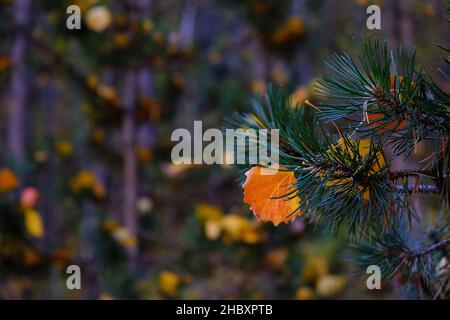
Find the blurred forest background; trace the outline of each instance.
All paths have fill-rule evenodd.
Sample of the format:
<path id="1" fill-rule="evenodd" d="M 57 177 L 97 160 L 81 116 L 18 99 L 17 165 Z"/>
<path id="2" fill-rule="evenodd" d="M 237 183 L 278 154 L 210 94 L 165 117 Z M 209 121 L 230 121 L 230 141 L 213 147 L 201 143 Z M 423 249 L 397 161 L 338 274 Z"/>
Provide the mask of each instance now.
<path id="1" fill-rule="evenodd" d="M 404 298 L 394 282 L 375 292 L 366 289 L 364 275 L 353 274 L 353 265 L 345 262 L 344 235 L 336 235 L 297 219 L 292 224 L 277 226 L 259 224 L 244 204 L 236 170 L 230 166 L 174 165 L 171 161 L 171 132 L 177 128 L 192 128 L 194 120 L 203 120 L 203 127 L 223 128 L 223 119 L 234 112 L 247 110 L 253 93 L 263 93 L 270 82 L 289 87 L 293 101 L 313 100 L 312 87 L 323 70 L 323 61 L 336 50 L 356 53 L 367 33 L 388 40 L 392 47 L 416 48 L 419 62 L 432 72 L 441 63 L 442 51 L 432 44 L 447 44 L 450 30 L 443 18 L 446 0 L 285 0 L 66 0 L 0 0 L 0 299 L 161 299 L 166 298 L 197 299 L 257 299 Z M 375 3 L 381 6 L 382 30 L 370 32 L 366 27 L 366 7 Z M 66 266 L 78 264 L 82 271 L 82 290 L 67 290 Z M 79 5 L 82 13 L 82 30 L 68 30 L 66 8 L 72 4 Z"/>

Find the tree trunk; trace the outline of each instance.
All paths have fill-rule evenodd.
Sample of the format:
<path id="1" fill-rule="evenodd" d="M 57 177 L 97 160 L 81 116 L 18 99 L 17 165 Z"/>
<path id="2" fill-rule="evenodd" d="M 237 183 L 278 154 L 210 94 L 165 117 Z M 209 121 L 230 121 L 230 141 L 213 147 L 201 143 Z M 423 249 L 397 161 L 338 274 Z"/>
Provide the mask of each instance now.
<path id="1" fill-rule="evenodd" d="M 309 83 L 313 77 L 313 63 L 311 55 L 311 50 L 308 50 L 309 43 L 306 43 L 307 40 L 303 40 L 303 41 L 300 47 L 297 51 L 296 58 L 296 62 L 298 66 L 298 83 L 304 85 Z M 292 4 L 291 12 L 298 15 L 304 19 L 307 15 L 306 0 L 295 0 Z"/>
<path id="2" fill-rule="evenodd" d="M 135 150 L 135 128 L 134 113 L 136 98 L 136 76 L 134 70 L 128 70 L 125 75 L 124 94 L 124 98 L 123 99 L 125 111 L 122 124 L 123 158 L 123 177 L 124 181 L 123 192 L 123 211 L 125 227 L 127 228 L 131 235 L 135 237 L 137 233 L 136 197 L 137 195 L 137 162 Z M 128 250 L 129 258 L 132 260 L 136 259 L 137 247 L 130 247 Z"/>
<path id="3" fill-rule="evenodd" d="M 192 125 L 192 121 L 198 116 L 198 105 L 196 102 L 197 90 L 198 84 L 196 79 L 186 74 L 186 84 L 183 95 L 178 106 L 177 118 L 175 122 L 178 127 L 189 127 Z M 196 0 L 185 0 L 184 8 L 181 14 L 179 29 L 179 36 L 178 43 L 176 43 L 181 49 L 186 50 L 194 46 L 196 19 L 198 8 L 198 4 Z"/>
<path id="4" fill-rule="evenodd" d="M 180 33 L 180 46 L 184 49 L 188 49 L 193 45 L 195 32 L 195 26 L 197 11 L 197 0 L 186 0 L 180 24 L 179 35 Z"/>
<path id="5" fill-rule="evenodd" d="M 406 47 L 411 49 L 414 45 L 414 28 L 413 13 L 411 9 L 414 5 L 414 1 L 409 0 L 405 0 L 400 2 L 400 7 L 402 12 L 401 21 L 401 26 L 400 24 L 402 39 L 402 46 L 406 46 Z"/>
<path id="6" fill-rule="evenodd" d="M 11 73 L 11 91 L 9 109 L 9 118 L 7 130 L 7 139 L 8 149 L 16 159 L 20 159 L 24 157 L 25 143 L 25 131 L 26 109 L 28 90 L 26 63 L 27 37 L 28 27 L 29 27 L 31 0 L 15 0 L 13 9 L 15 28 L 15 33 L 12 47 L 11 58 L 12 62 Z"/>
<path id="7" fill-rule="evenodd" d="M 136 152 L 136 137 L 137 129 L 134 117 L 137 100 L 139 92 L 139 86 L 146 84 L 148 79 L 137 70 L 130 67 L 125 71 L 123 100 L 124 112 L 122 123 L 123 159 L 123 214 L 124 224 L 131 236 L 137 238 L 138 232 L 138 219 L 136 207 L 138 188 L 138 168 Z M 129 0 L 128 5 L 130 13 L 130 22 L 137 21 L 139 15 L 148 15 L 151 7 L 152 1 L 148 0 Z M 132 246 L 127 249 L 128 259 L 132 266 L 135 264 L 138 252 L 137 246 Z M 151 74 L 146 75 L 151 79 Z"/>

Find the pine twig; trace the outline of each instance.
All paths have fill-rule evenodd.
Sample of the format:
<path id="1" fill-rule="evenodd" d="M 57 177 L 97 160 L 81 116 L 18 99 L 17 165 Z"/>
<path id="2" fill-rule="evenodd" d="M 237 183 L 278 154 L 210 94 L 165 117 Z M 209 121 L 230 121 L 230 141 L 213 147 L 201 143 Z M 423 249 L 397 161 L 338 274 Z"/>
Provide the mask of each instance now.
<path id="1" fill-rule="evenodd" d="M 448 245 L 450 245 L 450 238 L 447 238 L 427 247 L 408 254 L 408 257 L 411 258 L 415 258 L 423 256 L 428 254 L 435 250 L 440 249 Z"/>
<path id="2" fill-rule="evenodd" d="M 403 192 L 401 191 L 406 191 L 409 193 L 419 192 L 420 193 L 426 193 L 439 194 L 440 190 L 438 186 L 434 185 L 418 185 L 420 186 L 408 185 L 406 189 L 403 185 L 398 185 L 394 188 L 398 191 Z"/>

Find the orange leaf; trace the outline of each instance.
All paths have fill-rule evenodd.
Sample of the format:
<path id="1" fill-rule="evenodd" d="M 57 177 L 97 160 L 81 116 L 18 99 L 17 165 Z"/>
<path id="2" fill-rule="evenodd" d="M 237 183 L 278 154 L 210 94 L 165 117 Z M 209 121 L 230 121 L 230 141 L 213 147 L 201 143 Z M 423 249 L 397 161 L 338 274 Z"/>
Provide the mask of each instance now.
<path id="1" fill-rule="evenodd" d="M 262 221 L 270 221 L 276 226 L 282 222 L 288 223 L 294 220 L 296 216 L 300 215 L 300 210 L 297 210 L 301 199 L 297 196 L 291 199 L 286 197 L 282 198 L 277 198 L 288 194 L 291 190 L 292 185 L 295 181 L 294 172 L 282 171 L 286 169 L 282 167 L 275 174 L 269 175 L 265 175 L 261 173 L 262 167 L 256 166 L 246 172 L 247 179 L 243 185 L 244 193 L 244 202 L 249 205 L 251 210 L 258 219 Z"/>

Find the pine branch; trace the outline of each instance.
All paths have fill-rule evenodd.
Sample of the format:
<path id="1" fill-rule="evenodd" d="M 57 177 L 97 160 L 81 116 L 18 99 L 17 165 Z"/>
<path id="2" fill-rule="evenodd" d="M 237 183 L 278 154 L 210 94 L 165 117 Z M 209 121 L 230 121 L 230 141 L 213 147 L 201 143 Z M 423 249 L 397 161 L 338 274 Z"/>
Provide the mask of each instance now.
<path id="1" fill-rule="evenodd" d="M 388 51 L 386 42 L 382 46 L 378 40 L 372 41 L 368 40 L 365 44 L 363 52 L 356 61 L 346 54 L 335 54 L 327 65 L 333 74 L 322 76 L 316 91 L 318 96 L 325 100 L 320 105 L 319 118 L 328 121 L 347 120 L 353 129 L 361 137 L 380 136 L 393 146 L 396 155 L 411 153 L 419 141 L 430 138 L 434 139 L 443 132 L 446 136 L 450 134 L 450 118 L 448 112 L 448 94 L 436 85 L 431 85 L 425 81 L 423 73 L 420 69 L 416 71 L 414 51 L 406 55 L 399 48 L 395 54 Z"/>
<path id="2" fill-rule="evenodd" d="M 389 177 L 389 168 L 385 163 L 382 146 L 369 140 L 359 141 L 351 139 L 344 133 L 339 131 L 339 136 L 329 135 L 321 121 L 316 117 L 315 112 L 306 117 L 303 109 L 296 109 L 291 107 L 285 91 L 271 86 L 266 97 L 260 97 L 253 102 L 253 114 L 235 115 L 231 122 L 237 128 L 275 128 L 280 130 L 280 165 L 295 173 L 296 180 L 291 193 L 300 195 L 302 211 L 313 220 L 325 222 L 336 230 L 343 224 L 354 234 L 358 234 L 373 224 L 380 223 L 395 210 L 399 212 L 409 212 L 407 193 L 396 189 Z"/>
<path id="3" fill-rule="evenodd" d="M 435 83 L 426 81 L 422 70 L 417 71 L 414 52 L 404 55 L 400 48 L 395 54 L 388 51 L 387 45 L 369 41 L 365 43 L 363 52 L 356 61 L 346 54 L 335 54 L 327 65 L 332 72 L 321 79 L 316 93 L 324 99 L 320 106 L 309 109 L 292 107 L 285 91 L 270 86 L 266 97 L 259 97 L 252 103 L 253 113 L 234 116 L 232 124 L 240 128 L 272 128 L 280 130 L 280 165 L 295 174 L 296 181 L 286 197 L 297 195 L 301 198 L 300 208 L 304 217 L 316 222 L 324 222 L 335 231 L 344 225 L 358 241 L 352 245 L 356 253 L 353 259 L 365 267 L 374 264 L 379 265 L 388 278 L 400 272 L 424 293 L 446 297 L 448 289 L 443 288 L 441 274 L 436 271 L 442 257 L 447 257 L 450 238 L 445 238 L 450 230 L 448 204 L 450 197 L 450 150 L 448 143 L 450 132 L 449 94 Z M 412 243 L 419 242 L 408 234 L 417 223 L 423 222 L 413 213 L 412 196 L 417 193 L 440 195 L 438 206 L 440 211 L 433 228 L 435 237 L 420 241 L 428 246 L 414 250 L 410 249 Z M 388 143 L 394 151 L 394 156 L 409 156 L 420 141 L 425 139 L 434 143 L 435 149 L 423 169 L 413 170 L 391 171 L 390 160 L 384 158 L 383 143 Z M 339 119 L 350 125 L 349 133 L 339 128 L 336 123 Z M 336 130 L 330 131 L 326 123 L 331 123 Z M 443 77 L 449 81 L 448 73 Z"/>

